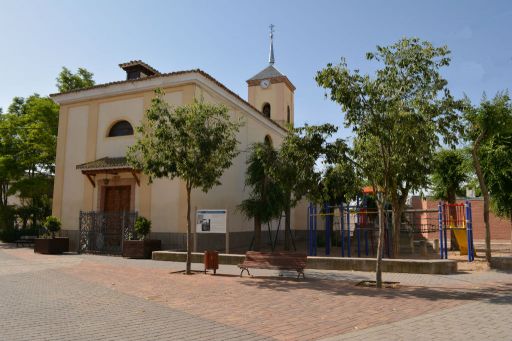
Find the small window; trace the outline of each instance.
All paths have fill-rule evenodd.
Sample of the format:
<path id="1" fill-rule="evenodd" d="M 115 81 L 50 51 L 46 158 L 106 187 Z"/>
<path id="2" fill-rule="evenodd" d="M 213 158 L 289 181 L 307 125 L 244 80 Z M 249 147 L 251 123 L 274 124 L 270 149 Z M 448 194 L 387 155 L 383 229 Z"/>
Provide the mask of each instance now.
<path id="1" fill-rule="evenodd" d="M 271 139 L 270 135 L 266 135 L 264 139 L 264 143 L 271 146 L 273 145 L 272 138 Z"/>
<path id="2" fill-rule="evenodd" d="M 290 112 L 290 108 L 291 107 L 287 106 L 287 123 L 290 123 L 291 116 Z"/>
<path id="3" fill-rule="evenodd" d="M 108 135 L 110 137 L 122 136 L 133 135 L 134 133 L 132 125 L 127 121 L 123 120 L 123 121 L 116 122 L 111 128 Z"/>
<path id="4" fill-rule="evenodd" d="M 269 103 L 265 103 L 263 106 L 262 113 L 263 111 L 264 116 L 268 117 L 269 119 L 271 116 L 271 107 Z"/>

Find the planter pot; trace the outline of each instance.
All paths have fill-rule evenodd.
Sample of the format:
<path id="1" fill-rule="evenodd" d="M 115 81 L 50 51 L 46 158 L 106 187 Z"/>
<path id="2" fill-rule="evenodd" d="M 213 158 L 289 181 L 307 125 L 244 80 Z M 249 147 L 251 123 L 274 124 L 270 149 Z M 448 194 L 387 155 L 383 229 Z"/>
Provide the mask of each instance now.
<path id="1" fill-rule="evenodd" d="M 145 259 L 151 259 L 152 253 L 154 251 L 161 251 L 161 240 L 148 239 L 150 240 L 123 240 L 123 248 L 122 255 L 123 257 Z"/>
<path id="2" fill-rule="evenodd" d="M 61 254 L 64 252 L 69 252 L 69 238 L 65 237 L 57 237 L 55 238 L 50 238 L 46 239 L 42 238 L 38 238 L 34 239 L 34 252 L 44 254 Z"/>

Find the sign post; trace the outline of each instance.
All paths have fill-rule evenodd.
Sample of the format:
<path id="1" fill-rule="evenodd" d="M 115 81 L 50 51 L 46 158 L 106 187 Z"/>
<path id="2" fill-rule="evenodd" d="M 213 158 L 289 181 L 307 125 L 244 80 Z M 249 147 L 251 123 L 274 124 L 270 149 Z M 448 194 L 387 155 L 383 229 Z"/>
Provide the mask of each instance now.
<path id="1" fill-rule="evenodd" d="M 205 234 L 222 233 L 226 235 L 226 252 L 229 253 L 229 235 L 227 232 L 227 209 L 197 209 L 196 212 L 196 228 L 195 232 L 198 234 Z"/>

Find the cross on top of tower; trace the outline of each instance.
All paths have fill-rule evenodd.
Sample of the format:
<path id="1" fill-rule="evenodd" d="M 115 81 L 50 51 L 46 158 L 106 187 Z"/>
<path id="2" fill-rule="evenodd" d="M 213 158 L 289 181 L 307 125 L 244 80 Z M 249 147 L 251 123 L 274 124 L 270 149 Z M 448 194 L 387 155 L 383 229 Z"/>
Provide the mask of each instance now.
<path id="1" fill-rule="evenodd" d="M 269 27 L 270 29 L 270 45 L 269 60 L 269 64 L 272 65 L 273 65 L 275 61 L 274 56 L 273 40 L 274 28 L 275 27 L 272 23 Z"/>

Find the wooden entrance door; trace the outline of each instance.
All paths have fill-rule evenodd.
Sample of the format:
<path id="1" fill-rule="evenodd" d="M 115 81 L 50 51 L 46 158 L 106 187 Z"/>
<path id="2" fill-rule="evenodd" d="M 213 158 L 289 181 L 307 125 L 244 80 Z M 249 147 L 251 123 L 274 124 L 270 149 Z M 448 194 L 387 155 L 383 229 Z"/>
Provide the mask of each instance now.
<path id="1" fill-rule="evenodd" d="M 126 212 L 130 211 L 131 186 L 109 186 L 105 188 L 104 201 L 104 212 Z"/>
<path id="2" fill-rule="evenodd" d="M 121 249 L 123 237 L 123 220 L 126 219 L 127 214 L 130 210 L 131 186 L 107 186 L 104 191 L 104 199 L 105 225 L 104 242 L 107 249 L 114 250 Z"/>

